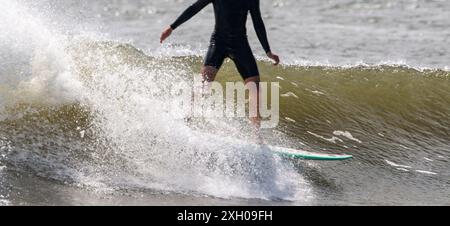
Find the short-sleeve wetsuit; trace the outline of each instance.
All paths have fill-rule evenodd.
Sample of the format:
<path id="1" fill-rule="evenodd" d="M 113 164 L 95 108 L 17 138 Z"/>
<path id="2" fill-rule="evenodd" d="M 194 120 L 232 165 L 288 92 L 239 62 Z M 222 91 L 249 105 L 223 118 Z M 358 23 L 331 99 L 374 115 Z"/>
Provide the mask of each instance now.
<path id="1" fill-rule="evenodd" d="M 204 66 L 212 66 L 219 70 L 222 65 L 227 56 L 234 61 L 237 68 L 244 80 L 254 76 L 259 76 L 259 73 L 255 58 L 250 47 L 247 36 L 246 25 L 248 14 L 250 12 L 256 33 L 266 53 L 271 52 L 263 20 L 261 14 L 259 0 L 198 0 L 185 10 L 181 15 L 171 26 L 172 29 L 175 29 L 182 24 L 187 21 L 209 4 L 212 3 L 214 7 L 215 19 L 215 28 L 211 38 L 209 48 L 204 61 Z"/>

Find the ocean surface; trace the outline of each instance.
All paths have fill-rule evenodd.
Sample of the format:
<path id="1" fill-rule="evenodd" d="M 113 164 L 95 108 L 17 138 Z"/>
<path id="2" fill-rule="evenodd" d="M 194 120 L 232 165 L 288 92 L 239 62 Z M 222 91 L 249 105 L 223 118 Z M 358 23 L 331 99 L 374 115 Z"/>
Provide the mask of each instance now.
<path id="1" fill-rule="evenodd" d="M 184 112 L 169 103 L 179 98 L 171 89 L 198 76 L 203 57 L 214 25 L 212 7 L 208 7 L 176 31 L 164 45 L 159 44 L 160 33 L 194 0 L 0 0 L 0 29 L 0 205 L 450 205 L 450 0 L 261 0 L 261 6 L 273 51 L 282 57 L 282 66 L 275 67 L 265 58 L 249 18 L 248 35 L 264 81 L 279 82 L 281 123 L 276 128 L 263 130 L 263 137 L 270 144 L 319 152 L 352 154 L 354 159 L 341 162 L 316 162 L 284 159 L 230 140 L 251 140 L 247 120 L 215 119 L 183 120 Z M 227 61 L 218 76 L 220 82 L 241 80 L 232 62 Z"/>

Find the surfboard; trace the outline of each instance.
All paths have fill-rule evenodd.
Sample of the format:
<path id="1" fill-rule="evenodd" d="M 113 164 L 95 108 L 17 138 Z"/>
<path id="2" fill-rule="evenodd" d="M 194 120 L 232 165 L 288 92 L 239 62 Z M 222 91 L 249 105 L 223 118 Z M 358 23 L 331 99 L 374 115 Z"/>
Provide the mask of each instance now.
<path id="1" fill-rule="evenodd" d="M 352 155 L 340 154 L 331 154 L 312 152 L 300 150 L 297 150 L 288 148 L 266 145 L 267 148 L 274 153 L 282 157 L 293 159 L 313 160 L 320 161 L 338 161 L 347 160 L 353 158 L 353 156 Z"/>
<path id="2" fill-rule="evenodd" d="M 225 137 L 218 137 L 215 135 L 201 133 L 203 134 L 198 135 L 202 137 L 206 136 L 210 136 L 224 144 L 228 147 L 233 146 L 241 150 L 256 150 L 263 151 L 270 154 L 270 152 L 283 158 L 294 159 L 306 160 L 325 161 L 339 161 L 351 159 L 354 157 L 352 155 L 342 154 L 332 154 L 313 152 L 302 150 L 298 150 L 290 148 L 281 147 L 267 144 L 259 144 L 252 142 L 247 141 L 233 138 Z"/>

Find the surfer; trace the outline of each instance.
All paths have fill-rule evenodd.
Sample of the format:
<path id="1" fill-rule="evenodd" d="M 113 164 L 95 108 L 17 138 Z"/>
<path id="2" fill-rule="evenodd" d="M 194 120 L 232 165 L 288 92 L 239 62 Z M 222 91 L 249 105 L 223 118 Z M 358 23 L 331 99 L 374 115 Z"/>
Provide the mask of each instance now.
<path id="1" fill-rule="evenodd" d="M 256 33 L 268 57 L 274 61 L 274 65 L 278 65 L 280 61 L 279 57 L 271 51 L 266 32 L 266 29 L 261 14 L 259 0 L 197 0 L 182 13 L 175 22 L 170 25 L 161 35 L 160 40 L 161 43 L 170 36 L 175 29 L 190 19 L 205 7 L 211 3 L 213 4 L 215 17 L 215 28 L 210 40 L 209 48 L 207 52 L 201 72 L 203 79 L 203 84 L 207 84 L 214 81 L 218 71 L 227 57 L 234 61 L 235 65 L 244 81 L 245 86 L 249 87 L 251 83 L 256 85 L 256 89 L 249 89 L 250 93 L 250 103 L 258 105 L 253 109 L 258 109 L 257 117 L 251 117 L 250 120 L 259 129 L 261 121 L 259 111 L 259 88 L 260 76 L 256 61 L 248 41 L 246 29 L 246 24 L 249 11 L 250 12 Z"/>

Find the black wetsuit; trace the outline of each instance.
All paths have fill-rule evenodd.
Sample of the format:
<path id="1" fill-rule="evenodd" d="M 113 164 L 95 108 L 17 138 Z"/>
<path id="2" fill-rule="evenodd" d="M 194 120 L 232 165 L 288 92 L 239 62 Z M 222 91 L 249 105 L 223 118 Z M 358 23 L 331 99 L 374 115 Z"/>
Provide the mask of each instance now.
<path id="1" fill-rule="evenodd" d="M 182 13 L 182 15 L 171 25 L 171 29 L 175 29 L 182 24 L 187 21 L 209 4 L 213 3 L 215 15 L 215 29 L 212 35 L 210 45 L 204 63 L 205 66 L 212 66 L 219 70 L 227 56 L 234 61 L 239 72 L 244 79 L 255 76 L 259 76 L 258 68 L 247 38 L 246 25 L 248 14 L 250 12 L 257 35 L 266 53 L 270 52 L 270 48 L 267 37 L 266 31 L 260 10 L 260 0 L 198 0 Z"/>

